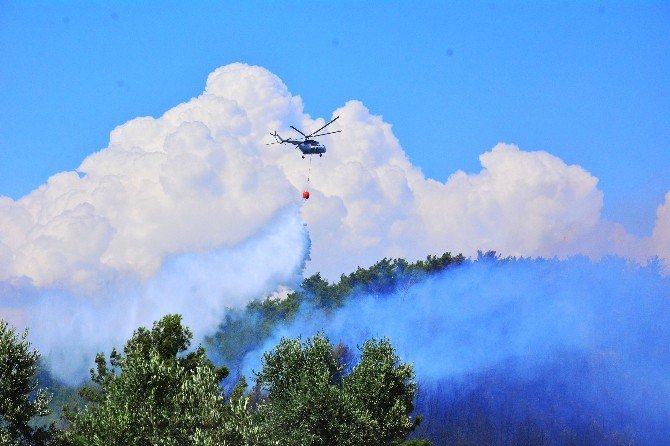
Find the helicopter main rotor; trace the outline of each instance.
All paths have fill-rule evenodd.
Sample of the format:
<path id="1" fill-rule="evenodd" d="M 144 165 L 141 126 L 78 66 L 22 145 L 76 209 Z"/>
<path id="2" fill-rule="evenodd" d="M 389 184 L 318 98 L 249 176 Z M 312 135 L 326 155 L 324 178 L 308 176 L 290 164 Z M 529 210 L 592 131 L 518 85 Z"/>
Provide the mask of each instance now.
<path id="1" fill-rule="evenodd" d="M 306 135 L 301 131 L 295 127 L 291 125 L 290 127 L 294 130 L 301 134 L 305 139 L 306 140 L 312 137 L 317 137 L 335 133 L 338 133 L 342 131 L 340 130 L 319 134 L 317 133 L 319 132 L 331 124 L 336 120 L 339 119 L 339 115 L 333 119 L 317 130 L 308 135 Z"/>
<path id="2" fill-rule="evenodd" d="M 296 145 L 301 145 L 307 142 L 314 137 L 318 137 L 341 132 L 341 130 L 333 131 L 331 132 L 319 133 L 339 118 L 337 115 L 336 117 L 315 131 L 307 135 L 297 128 L 291 125 L 289 126 L 298 133 L 304 138 L 303 141 L 296 139 L 282 139 L 280 135 L 276 131 L 270 135 L 276 139 L 276 142 L 266 143 L 266 145 L 281 144 L 288 143 Z M 309 141 L 313 145 L 316 141 Z"/>

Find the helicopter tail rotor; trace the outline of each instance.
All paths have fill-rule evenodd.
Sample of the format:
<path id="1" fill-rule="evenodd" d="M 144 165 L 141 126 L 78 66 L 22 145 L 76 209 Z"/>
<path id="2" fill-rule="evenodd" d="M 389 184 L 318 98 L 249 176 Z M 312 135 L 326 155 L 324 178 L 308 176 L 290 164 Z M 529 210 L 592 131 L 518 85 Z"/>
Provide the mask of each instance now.
<path id="1" fill-rule="evenodd" d="M 281 144 L 282 144 L 285 142 L 279 135 L 277 131 L 274 132 L 269 134 L 274 137 L 276 141 L 271 143 L 266 143 L 266 145 Z"/>

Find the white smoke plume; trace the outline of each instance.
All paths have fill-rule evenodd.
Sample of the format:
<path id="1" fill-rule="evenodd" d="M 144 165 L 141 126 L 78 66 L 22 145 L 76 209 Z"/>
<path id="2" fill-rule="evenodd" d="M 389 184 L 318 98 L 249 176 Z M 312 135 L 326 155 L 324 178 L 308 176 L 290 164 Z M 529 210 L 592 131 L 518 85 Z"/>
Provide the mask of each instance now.
<path id="1" fill-rule="evenodd" d="M 2 317 L 29 322 L 22 307 L 41 308 L 41 325 L 77 307 L 78 319 L 66 319 L 70 332 L 86 338 L 106 317 L 105 302 L 123 302 L 131 294 L 146 296 L 135 302 L 150 302 L 146 295 L 157 280 L 166 283 L 171 258 L 201 260 L 211 253 L 239 249 L 273 226 L 278 213 L 299 201 L 302 188 L 309 187 L 313 197 L 300 207 L 300 217 L 290 221 L 301 232 L 305 221 L 312 243 L 308 272 L 321 271 L 330 278 L 388 255 L 411 259 L 446 251 L 471 255 L 478 250 L 495 250 L 504 255 L 531 256 L 565 256 L 582 252 L 595 258 L 612 252 L 641 262 L 651 255 L 670 257 L 670 198 L 659 208 L 653 236 L 641 241 L 601 218 L 602 196 L 595 177 L 580 166 L 570 166 L 547 152 L 526 152 L 513 145 L 500 144 L 480 156 L 482 171 L 472 174 L 457 171 L 444 183 L 426 178 L 418 167 L 411 164 L 389 125 L 357 101 L 350 101 L 332 114 L 341 118 L 331 127 L 344 132 L 323 137 L 329 153 L 313 160 L 311 181 L 307 184 L 308 163 L 291 146 L 267 146 L 270 130 L 288 136 L 290 124 L 309 131 L 326 123 L 306 114 L 300 97 L 292 95 L 279 78 L 264 68 L 237 63 L 221 67 L 210 74 L 203 93 L 157 117 L 138 117 L 111 131 L 109 146 L 87 157 L 76 171 L 54 174 L 47 183 L 18 200 L 0 196 L 0 290 L 0 310 Z M 283 282 L 255 276 L 275 251 L 269 248 L 239 278 L 259 290 Z M 223 306 L 234 294 L 254 298 L 228 285 L 226 294 L 220 288 L 217 297 Z M 276 270 L 294 272 L 298 263 L 293 257 Z M 134 311 L 158 318 L 158 313 L 143 307 Z M 189 305 L 206 298 L 199 294 L 189 298 Z M 20 304 L 6 296 L 24 295 Z M 215 275 L 228 273 L 205 269 Z M 137 321 L 148 324 L 148 316 Z"/>
<path id="2" fill-rule="evenodd" d="M 110 350 L 112 346 L 121 347 L 138 326 L 150 327 L 152 323 L 168 313 L 181 313 L 185 324 L 193 331 L 196 344 L 215 330 L 228 309 L 244 307 L 251 300 L 271 293 L 284 284 L 298 285 L 310 245 L 306 230 L 299 218 L 297 207 L 291 206 L 278 214 L 265 228 L 248 240 L 230 248 L 219 248 L 200 253 L 179 254 L 166 259 L 160 269 L 145 281 L 128 278 L 116 280 L 94 295 L 73 293 L 65 289 L 52 287 L 36 288 L 25 283 L 5 287 L 2 291 L 5 306 L 20 308 L 22 312 L 5 315 L 15 324 L 30 326 L 32 340 L 60 379 L 73 383 L 85 377 L 96 353 Z"/>

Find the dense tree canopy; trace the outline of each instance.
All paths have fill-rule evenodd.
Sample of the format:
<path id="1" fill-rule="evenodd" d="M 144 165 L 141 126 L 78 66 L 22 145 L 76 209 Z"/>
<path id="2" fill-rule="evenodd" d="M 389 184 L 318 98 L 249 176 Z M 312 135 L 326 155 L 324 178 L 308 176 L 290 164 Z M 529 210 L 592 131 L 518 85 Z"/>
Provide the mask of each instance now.
<path id="1" fill-rule="evenodd" d="M 243 378 L 226 401 L 220 382 L 228 371 L 217 367 L 207 360 L 203 348 L 187 353 L 191 338 L 190 330 L 182 326 L 179 315 L 169 315 L 154 324 L 151 330 L 139 328 L 127 343 L 122 354 L 113 349 L 108 360 L 101 354 L 96 357 L 97 369 L 91 371 L 92 384 L 81 391 L 89 403 L 83 411 L 69 414 L 70 424 L 65 437 L 73 445 L 122 445 L 126 446 L 173 445 L 238 445 L 243 446 L 298 445 L 324 445 L 389 446 L 401 443 L 414 427 L 411 415 L 416 388 L 412 367 L 400 362 L 388 340 L 370 340 L 360 348 L 360 361 L 354 366 L 351 353 L 342 345 L 334 347 L 327 338 L 318 335 L 303 342 L 299 339 L 283 339 L 274 350 L 264 355 L 263 368 L 256 375 L 256 387 L 248 392 Z"/>
<path id="2" fill-rule="evenodd" d="M 48 436 L 48 430 L 41 428 L 32 428 L 31 422 L 34 418 L 48 414 L 49 398 L 45 390 L 38 388 L 38 383 L 35 377 L 40 356 L 38 352 L 30 349 L 30 343 L 26 341 L 27 330 L 20 336 L 10 327 L 6 321 L 0 319 L 0 445 L 38 445 L 45 444 Z"/>
<path id="3" fill-rule="evenodd" d="M 182 326 L 180 315 L 169 315 L 154 324 L 151 330 L 139 328 L 127 343 L 122 354 L 113 349 L 108 362 L 101 353 L 96 358 L 97 370 L 91 372 L 93 385 L 82 390 L 82 395 L 91 402 L 84 411 L 70 415 L 71 423 L 68 436 L 75 444 L 140 446 L 151 445 L 208 445 L 231 444 L 236 435 L 220 384 L 221 379 L 227 374 L 226 368 L 217 368 L 206 358 L 204 349 L 199 348 L 189 354 L 184 354 L 189 347 L 192 335 L 188 328 Z"/>
<path id="4" fill-rule="evenodd" d="M 282 339 L 275 349 L 264 355 L 262 371 L 257 373 L 257 383 L 266 394 L 265 399 L 258 405 L 257 422 L 263 438 L 269 439 L 268 444 L 323 446 L 346 445 L 392 445 L 401 443 L 415 426 L 410 417 L 416 389 L 412 366 L 401 363 L 387 340 L 368 340 L 361 349 L 360 362 L 346 373 L 350 365 L 340 360 L 347 355 L 337 355 L 337 351 L 326 337 L 318 335 L 303 342 L 299 339 Z"/>

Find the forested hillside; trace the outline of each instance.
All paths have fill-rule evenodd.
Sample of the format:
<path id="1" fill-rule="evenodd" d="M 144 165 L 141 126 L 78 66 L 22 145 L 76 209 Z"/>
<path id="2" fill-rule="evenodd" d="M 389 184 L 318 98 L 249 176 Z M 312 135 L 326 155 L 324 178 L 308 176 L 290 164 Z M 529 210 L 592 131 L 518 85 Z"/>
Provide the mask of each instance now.
<path id="1" fill-rule="evenodd" d="M 429 438 L 434 445 L 548 445 L 559 444 L 582 445 L 636 445 L 636 438 L 625 415 L 613 418 L 596 403 L 587 400 L 573 383 L 592 380 L 593 359 L 567 350 L 561 356 L 559 369 L 555 363 L 543 365 L 545 371 L 535 370 L 531 379 L 520 377 L 517 369 L 519 365 L 512 362 L 459 379 L 424 379 L 417 375 L 419 388 L 415 411 L 424 419 L 412 435 L 416 438 Z M 360 268 L 334 283 L 328 282 L 317 273 L 305 279 L 300 288 L 281 298 L 270 298 L 252 302 L 242 311 L 230 312 L 220 326 L 216 334 L 207 339 L 207 345 L 215 360 L 229 366 L 232 372 L 228 387 L 232 386 L 239 375 L 250 372 L 245 366 L 245 355 L 253 355 L 278 328 L 291 324 L 300 311 L 302 320 L 330 315 L 353 300 L 369 298 L 381 300 L 400 295 L 410 308 L 413 295 L 407 293 L 412 287 L 450 268 L 466 267 L 477 263 L 499 267 L 506 264 L 522 266 L 532 261 L 498 257 L 495 252 L 479 253 L 476 261 L 448 253 L 412 263 L 402 259 L 383 259 L 368 268 Z M 418 336 L 416 349 L 422 348 Z M 449 362 L 450 358 L 443 357 L 441 361 Z"/>
<path id="2" fill-rule="evenodd" d="M 329 283 L 317 273 L 305 279 L 298 290 L 293 291 L 284 297 L 255 300 L 248 304 L 243 311 L 230 311 L 215 334 L 207 339 L 207 348 L 217 361 L 228 365 L 234 372 L 239 372 L 239 366 L 245 354 L 257 349 L 279 324 L 290 323 L 301 307 L 316 310 L 332 311 L 342 306 L 349 299 L 362 295 L 384 296 L 417 283 L 429 276 L 446 268 L 460 265 L 467 261 L 464 256 L 445 253 L 440 256 L 431 256 L 413 263 L 402 259 L 383 259 L 368 268 L 359 268 L 350 274 L 341 276 L 337 283 Z M 494 258 L 496 253 L 486 253 L 487 258 Z"/>
<path id="3" fill-rule="evenodd" d="M 663 323 L 668 280 L 659 274 L 657 264 L 633 271 L 619 260 L 595 264 L 585 260 L 558 261 L 499 258 L 492 251 L 472 260 L 447 253 L 411 263 L 401 259 L 383 259 L 368 268 L 360 268 L 331 284 L 318 273 L 304 279 L 300 287 L 284 295 L 252 300 L 243 310 L 230 310 L 216 332 L 200 346 L 191 346 L 191 334 L 178 315 L 167 316 L 150 328 L 139 328 L 123 348 L 97 357 L 91 380 L 82 388 L 71 388 L 55 380 L 43 366 L 36 374 L 40 388 L 47 387 L 53 396 L 47 416 L 33 412 L 31 425 L 46 429 L 5 429 L 6 444 L 126 444 L 137 436 L 142 444 L 225 444 L 395 445 L 403 443 L 419 445 L 610 445 L 653 444 L 665 436 L 664 406 L 649 392 L 660 363 L 667 360 L 662 345 L 667 336 Z M 659 338 L 644 345 L 631 344 L 629 327 L 655 332 Z M 22 397 L 31 402 L 37 388 L 24 387 Z M 651 403 L 646 407 L 630 405 L 641 398 Z M 377 336 L 379 325 L 392 339 Z M 364 336 L 352 334 L 362 323 Z M 10 426 L 5 408 L 3 426 Z M 587 331 L 586 320 L 598 331 Z"/>

